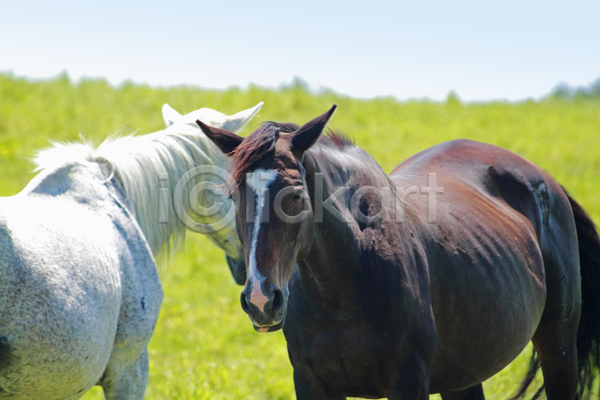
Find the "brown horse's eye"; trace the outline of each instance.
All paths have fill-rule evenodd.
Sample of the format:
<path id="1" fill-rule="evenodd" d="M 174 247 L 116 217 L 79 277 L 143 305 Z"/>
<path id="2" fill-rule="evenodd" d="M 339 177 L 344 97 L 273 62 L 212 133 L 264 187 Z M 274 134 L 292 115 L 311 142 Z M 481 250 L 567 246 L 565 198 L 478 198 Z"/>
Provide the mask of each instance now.
<path id="1" fill-rule="evenodd" d="M 295 193 L 294 193 L 291 200 L 294 202 L 298 202 L 302 200 L 303 198 L 303 192 L 299 191 Z"/>

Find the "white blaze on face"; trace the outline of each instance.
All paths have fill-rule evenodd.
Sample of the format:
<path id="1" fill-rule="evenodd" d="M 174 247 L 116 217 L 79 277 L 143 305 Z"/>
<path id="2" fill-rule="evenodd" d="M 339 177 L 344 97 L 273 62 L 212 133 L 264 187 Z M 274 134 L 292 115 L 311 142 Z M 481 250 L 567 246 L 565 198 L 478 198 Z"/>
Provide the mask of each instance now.
<path id="1" fill-rule="evenodd" d="M 250 178 L 246 183 L 254 191 L 255 199 L 255 216 L 249 258 L 249 278 L 252 283 L 252 290 L 250 296 L 250 302 L 257 306 L 261 312 L 264 312 L 264 305 L 268 302 L 268 297 L 263 293 L 261 285 L 265 278 L 257 269 L 256 252 L 258 238 L 261 225 L 262 214 L 265 208 L 266 195 L 263 194 L 263 189 L 268 188 L 271 183 L 273 183 L 277 176 L 276 170 L 266 170 L 259 168 L 252 173 Z"/>

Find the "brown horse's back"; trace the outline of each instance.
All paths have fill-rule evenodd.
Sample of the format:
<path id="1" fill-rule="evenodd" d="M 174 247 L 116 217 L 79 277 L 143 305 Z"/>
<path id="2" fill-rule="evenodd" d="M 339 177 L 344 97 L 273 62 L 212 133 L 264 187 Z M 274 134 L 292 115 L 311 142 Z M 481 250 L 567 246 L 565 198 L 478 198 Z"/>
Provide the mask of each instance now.
<path id="1" fill-rule="evenodd" d="M 436 189 L 406 196 L 407 208 L 404 216 L 419 221 L 430 271 L 433 309 L 440 343 L 431 367 L 431 393 L 458 387 L 470 387 L 495 374 L 515 358 L 534 335 L 543 316 L 552 312 L 565 316 L 564 307 L 565 301 L 570 304 L 569 318 L 578 319 L 577 285 L 570 285 L 570 290 L 558 286 L 561 279 L 578 280 L 576 235 L 568 199 L 559 185 L 544 171 L 513 153 L 495 146 L 466 140 L 458 140 L 438 145 L 419 153 L 400 164 L 390 175 L 396 186 L 423 188 L 435 184 L 438 192 L 434 203 L 426 201 Z M 564 243 L 565 237 L 572 238 L 573 243 Z M 552 229 L 560 226 L 561 232 Z"/>

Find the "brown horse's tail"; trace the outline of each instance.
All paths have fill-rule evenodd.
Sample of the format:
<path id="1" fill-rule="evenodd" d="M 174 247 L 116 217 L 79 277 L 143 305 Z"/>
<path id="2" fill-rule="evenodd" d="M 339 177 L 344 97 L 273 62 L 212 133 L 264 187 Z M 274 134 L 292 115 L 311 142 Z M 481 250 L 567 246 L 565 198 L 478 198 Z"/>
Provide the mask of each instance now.
<path id="1" fill-rule="evenodd" d="M 580 264 L 582 303 L 581 315 L 577 335 L 577 351 L 579 366 L 579 398 L 589 398 L 591 389 L 600 368 L 600 238 L 593 222 L 584 209 L 565 191 L 573 212 L 578 240 Z M 524 397 L 527 389 L 533 381 L 540 366 L 539 360 L 534 348 L 527 374 L 518 391 L 512 399 L 518 399 Z M 536 392 L 533 399 L 539 398 L 543 392 L 543 387 Z"/>

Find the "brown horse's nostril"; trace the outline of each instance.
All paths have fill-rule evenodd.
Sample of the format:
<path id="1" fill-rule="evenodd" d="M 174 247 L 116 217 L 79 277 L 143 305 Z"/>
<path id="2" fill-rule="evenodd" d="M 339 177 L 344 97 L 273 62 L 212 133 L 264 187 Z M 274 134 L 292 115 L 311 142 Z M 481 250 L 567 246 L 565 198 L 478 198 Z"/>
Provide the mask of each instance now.
<path id="1" fill-rule="evenodd" d="M 248 315 L 250 312 L 250 307 L 248 303 L 245 291 L 241 293 L 240 302 L 241 302 L 241 306 L 244 312 L 246 312 Z"/>
<path id="2" fill-rule="evenodd" d="M 282 291 L 278 289 L 274 289 L 273 297 L 272 302 L 272 309 L 273 313 L 277 313 L 279 310 L 283 305 L 284 301 L 284 297 Z"/>

